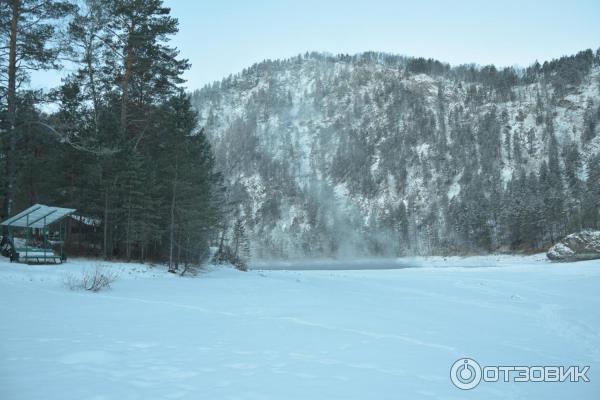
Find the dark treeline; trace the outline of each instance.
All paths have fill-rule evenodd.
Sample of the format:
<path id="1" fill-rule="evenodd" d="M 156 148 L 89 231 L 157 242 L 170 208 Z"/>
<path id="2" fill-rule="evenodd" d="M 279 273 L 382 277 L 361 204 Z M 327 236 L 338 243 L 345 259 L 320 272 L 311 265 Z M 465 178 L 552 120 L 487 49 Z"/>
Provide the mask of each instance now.
<path id="1" fill-rule="evenodd" d="M 372 52 L 350 56 L 309 53 L 285 60 L 267 60 L 195 92 L 192 98 L 215 150 L 216 159 L 239 205 L 232 218 L 245 220 L 258 257 L 315 256 L 353 254 L 447 254 L 518 250 L 534 251 L 546 248 L 566 234 L 586 228 L 600 229 L 600 133 L 600 51 L 585 50 L 574 55 L 520 69 L 467 65 L 453 67 L 432 59 L 412 58 Z"/>
<path id="2" fill-rule="evenodd" d="M 1 0 L 0 5 L 0 110 L 2 133 L 1 157 L 6 171 L 2 175 L 3 219 L 36 202 L 75 208 L 85 223 L 71 241 L 72 250 L 112 258 L 168 261 L 172 270 L 178 265 L 196 264 L 208 254 L 208 243 L 219 231 L 222 209 L 222 189 L 219 176 L 215 171 L 211 148 L 197 122 L 196 114 L 182 88 L 182 74 L 190 65 L 167 40 L 178 32 L 178 23 L 159 0 L 89 0 L 77 2 L 52 0 Z M 28 84 L 31 71 L 56 69 L 65 64 L 76 71 L 63 80 L 61 86 L 47 93 L 30 90 Z"/>

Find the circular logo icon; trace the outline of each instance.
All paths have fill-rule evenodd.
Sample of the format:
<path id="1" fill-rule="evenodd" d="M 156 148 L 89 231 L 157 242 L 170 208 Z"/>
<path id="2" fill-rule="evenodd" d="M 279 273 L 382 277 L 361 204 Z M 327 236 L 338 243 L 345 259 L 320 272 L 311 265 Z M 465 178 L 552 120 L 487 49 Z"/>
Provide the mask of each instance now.
<path id="1" fill-rule="evenodd" d="M 475 388 L 480 383 L 482 376 L 482 371 L 480 365 L 475 360 L 468 358 L 462 358 L 456 361 L 455 361 L 450 370 L 450 377 L 453 384 L 458 388 L 464 390 L 469 390 Z"/>

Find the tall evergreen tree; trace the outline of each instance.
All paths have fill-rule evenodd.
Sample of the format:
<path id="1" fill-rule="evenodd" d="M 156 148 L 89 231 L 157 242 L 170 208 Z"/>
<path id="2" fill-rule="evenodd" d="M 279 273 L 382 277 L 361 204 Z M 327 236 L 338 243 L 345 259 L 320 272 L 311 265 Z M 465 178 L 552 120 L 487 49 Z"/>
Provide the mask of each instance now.
<path id="1" fill-rule="evenodd" d="M 149 106 L 163 101 L 177 92 L 177 85 L 183 83 L 181 75 L 189 66 L 187 60 L 179 60 L 177 49 L 167 45 L 167 38 L 178 31 L 178 20 L 169 15 L 171 10 L 164 6 L 162 0 L 107 0 L 110 12 L 107 29 L 112 34 L 109 38 L 117 74 L 115 81 L 120 89 L 120 123 L 121 133 L 132 136 L 136 141 L 141 140 L 148 121 Z"/>
<path id="2" fill-rule="evenodd" d="M 65 45 L 58 30 L 59 22 L 75 10 L 75 6 L 69 1 L 51 0 L 5 0 L 0 3 L 0 40 L 5 53 L 0 59 L 0 71 L 2 86 L 6 81 L 6 86 L 2 90 L 6 95 L 6 119 L 5 123 L 8 134 L 8 142 L 5 146 L 5 161 L 6 181 L 4 186 L 3 213 L 4 217 L 12 215 L 15 192 L 16 174 L 16 146 L 18 139 L 17 122 L 19 89 L 29 76 L 29 71 L 35 70 L 55 69 L 61 67 L 57 61 L 59 54 L 65 49 Z"/>

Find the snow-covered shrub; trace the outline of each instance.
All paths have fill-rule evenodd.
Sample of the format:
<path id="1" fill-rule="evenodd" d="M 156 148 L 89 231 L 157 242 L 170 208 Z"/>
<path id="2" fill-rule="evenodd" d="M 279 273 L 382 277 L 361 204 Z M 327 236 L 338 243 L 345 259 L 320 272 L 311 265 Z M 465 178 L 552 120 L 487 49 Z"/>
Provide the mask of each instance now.
<path id="1" fill-rule="evenodd" d="M 71 290 L 85 290 L 94 292 L 98 292 L 102 290 L 110 289 L 113 282 L 115 282 L 118 276 L 115 272 L 105 270 L 102 266 L 96 266 L 95 270 L 85 270 L 79 275 L 70 274 L 65 277 L 65 286 Z"/>

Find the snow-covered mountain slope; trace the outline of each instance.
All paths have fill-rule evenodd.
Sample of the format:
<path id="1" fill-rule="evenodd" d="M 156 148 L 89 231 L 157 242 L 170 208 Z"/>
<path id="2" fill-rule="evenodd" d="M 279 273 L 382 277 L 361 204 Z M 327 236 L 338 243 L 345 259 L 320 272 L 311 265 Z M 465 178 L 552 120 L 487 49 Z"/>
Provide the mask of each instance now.
<path id="1" fill-rule="evenodd" d="M 600 335 L 599 261 L 551 264 L 543 254 L 530 257 L 488 257 L 410 260 L 423 267 L 383 271 L 252 271 L 244 273 L 222 267 L 197 278 L 183 278 L 167 273 L 165 268 L 131 264 L 104 263 L 104 269 L 119 273 L 112 290 L 95 293 L 68 290 L 63 284 L 64 277 L 93 267 L 95 263 L 76 260 L 57 266 L 29 266 L 0 260 L 0 398 L 13 400 L 130 399 L 287 399 L 448 399 L 596 399 L 600 389 Z M 548 383 L 484 382 L 467 393 L 450 384 L 450 366 L 461 357 L 471 357 L 483 365 L 590 366 L 588 383 Z M 373 263 L 364 260 L 365 268 Z"/>
<path id="2" fill-rule="evenodd" d="M 229 195 L 236 208 L 235 218 L 244 220 L 255 257 L 292 257 L 302 255 L 417 253 L 497 248 L 504 245 L 542 247 L 563 233 L 559 226 L 578 228 L 588 207 L 573 188 L 586 186 L 588 168 L 600 152 L 600 54 L 589 51 L 519 71 L 465 66 L 451 68 L 436 61 L 372 53 L 336 57 L 313 53 L 282 61 L 266 61 L 194 93 L 192 98 L 215 149 L 218 164 L 231 188 Z M 567 204 L 560 204 L 568 216 L 543 215 L 549 229 L 531 228 L 532 233 L 515 232 L 515 215 L 499 215 L 512 203 L 529 195 L 528 206 L 550 192 L 542 179 L 557 176 L 548 186 L 566 200 L 577 197 L 578 212 L 572 215 Z M 531 194 L 516 193 L 536 186 Z M 536 185 L 525 182 L 535 175 Z M 510 181 L 523 183 L 511 188 Z"/>

